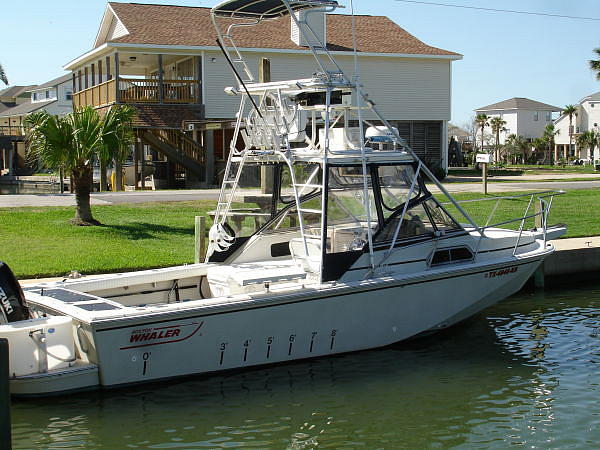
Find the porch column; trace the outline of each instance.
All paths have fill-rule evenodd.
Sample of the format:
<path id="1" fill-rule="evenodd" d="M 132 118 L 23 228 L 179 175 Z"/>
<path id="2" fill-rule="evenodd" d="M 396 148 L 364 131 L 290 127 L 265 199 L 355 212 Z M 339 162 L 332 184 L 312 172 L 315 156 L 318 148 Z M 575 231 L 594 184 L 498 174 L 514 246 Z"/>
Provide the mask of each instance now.
<path id="1" fill-rule="evenodd" d="M 205 165 L 205 179 L 206 187 L 212 187 L 215 173 L 214 142 L 214 136 L 212 130 L 206 130 L 204 133 Z"/>
<path id="2" fill-rule="evenodd" d="M 203 83 L 202 76 L 202 55 L 198 55 L 197 57 L 196 55 L 197 63 L 197 75 L 196 77 L 198 81 L 197 88 L 197 101 L 200 105 L 201 104 L 203 103 L 202 84 Z"/>
<path id="3" fill-rule="evenodd" d="M 159 103 L 164 103 L 164 76 L 163 59 L 162 54 L 158 54 L 157 56 L 158 64 L 158 70 L 159 92 Z"/>
<path id="4" fill-rule="evenodd" d="M 98 84 L 101 84 L 103 81 L 102 73 L 103 67 L 102 60 L 98 60 L 97 64 L 98 66 Z"/>
<path id="5" fill-rule="evenodd" d="M 115 82 L 116 88 L 115 97 L 116 103 L 120 103 L 120 92 L 119 71 L 119 55 L 116 51 L 114 56 L 115 62 L 115 66 L 114 70 L 115 76 Z"/>
<path id="6" fill-rule="evenodd" d="M 95 86 L 95 65 L 93 62 L 91 65 L 91 85 L 92 87 Z"/>
<path id="7" fill-rule="evenodd" d="M 110 60 L 111 62 L 110 56 L 107 56 L 106 59 L 106 80 L 108 81 L 112 79 L 111 69 Z"/>
<path id="8" fill-rule="evenodd" d="M 107 189 L 107 173 L 106 175 L 107 166 L 106 162 L 100 160 L 99 163 L 100 179 L 99 192 L 105 192 Z"/>
<path id="9" fill-rule="evenodd" d="M 89 86 L 88 71 L 87 65 L 84 69 L 84 87 L 86 90 Z"/>
<path id="10" fill-rule="evenodd" d="M 9 151 L 8 158 L 8 175 L 11 176 L 14 174 L 14 168 L 13 164 L 14 160 L 14 155 L 16 151 L 16 143 L 12 141 L 12 147 Z"/>
<path id="11" fill-rule="evenodd" d="M 555 144 L 554 147 L 554 165 L 558 164 L 559 155 L 558 157 L 559 150 L 558 149 L 559 145 L 557 144 Z"/>
<path id="12" fill-rule="evenodd" d="M 80 69 L 78 72 L 78 91 L 81 91 L 82 89 L 82 73 Z"/>

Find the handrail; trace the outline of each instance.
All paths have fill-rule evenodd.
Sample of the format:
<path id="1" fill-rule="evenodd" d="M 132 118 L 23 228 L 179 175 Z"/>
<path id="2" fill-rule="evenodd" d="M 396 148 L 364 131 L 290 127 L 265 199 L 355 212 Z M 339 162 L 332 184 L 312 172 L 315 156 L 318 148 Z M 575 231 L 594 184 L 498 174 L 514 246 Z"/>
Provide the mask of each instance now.
<path id="1" fill-rule="evenodd" d="M 544 245 L 546 244 L 547 224 L 548 216 L 555 196 L 564 195 L 566 192 L 562 190 L 549 190 L 544 191 L 506 196 L 465 200 L 456 200 L 457 203 L 470 203 L 494 200 L 497 202 L 492 211 L 485 225 L 473 227 L 473 231 L 480 232 L 480 237 L 475 254 L 477 256 L 482 238 L 486 229 L 506 225 L 511 223 L 520 222 L 519 230 L 519 234 L 516 240 L 513 255 L 516 255 L 522 236 L 526 220 L 541 217 L 541 222 Z M 490 225 L 489 223 L 496 211 L 500 200 L 510 200 L 529 197 L 529 201 L 523 216 L 517 218 L 495 223 Z M 540 210 L 530 215 L 529 212 L 533 201 L 536 196 L 540 203 Z M 441 205 L 447 205 L 452 204 L 449 202 L 440 202 Z M 545 199 L 551 198 L 549 202 Z"/>
<path id="2" fill-rule="evenodd" d="M 151 78 L 128 78 L 118 77 L 118 84 L 116 78 L 100 83 L 77 92 L 73 93 L 73 104 L 75 108 L 89 105 L 96 107 L 116 103 L 117 99 L 117 89 L 119 89 L 119 101 L 126 103 L 160 103 L 162 91 L 162 103 L 193 103 L 199 101 L 200 83 L 197 79 L 189 80 L 167 79 L 162 81 L 162 88 L 160 80 Z"/>

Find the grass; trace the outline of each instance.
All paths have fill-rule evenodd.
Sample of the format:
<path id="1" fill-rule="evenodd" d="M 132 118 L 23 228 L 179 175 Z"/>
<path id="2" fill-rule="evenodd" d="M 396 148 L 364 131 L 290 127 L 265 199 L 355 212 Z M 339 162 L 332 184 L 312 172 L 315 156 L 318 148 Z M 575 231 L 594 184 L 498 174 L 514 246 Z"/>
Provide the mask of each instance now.
<path id="1" fill-rule="evenodd" d="M 488 168 L 488 173 L 492 176 L 508 176 L 531 175 L 538 175 L 562 173 L 569 174 L 599 174 L 595 169 L 594 165 L 575 166 L 571 165 L 562 166 L 542 165 L 512 165 L 501 168 L 496 168 L 492 167 Z M 449 174 L 455 176 L 481 176 L 481 171 L 473 168 L 449 168 Z"/>
<path id="2" fill-rule="evenodd" d="M 588 190 L 574 190 L 554 198 L 548 224 L 566 223 L 568 227 L 567 234 L 563 237 L 583 237 L 600 235 L 600 191 L 593 189 Z M 524 193 L 512 192 L 506 193 L 489 194 L 484 198 L 491 199 L 483 202 L 468 202 L 460 204 L 474 220 L 477 224 L 482 225 L 486 223 L 497 202 L 499 204 L 489 224 L 493 224 L 524 216 L 530 199 L 530 195 L 517 199 L 495 201 L 496 197 L 520 195 Z M 482 194 L 476 193 L 460 193 L 453 196 L 460 201 L 482 198 Z M 462 223 L 466 222 L 454 206 L 448 205 L 448 210 Z M 520 221 L 502 226 L 506 228 L 519 229 Z M 529 219 L 525 225 L 525 229 L 532 228 L 534 224 L 534 219 Z M 534 201 L 528 214 L 534 214 Z M 446 201 L 439 197 L 441 201 Z"/>
<path id="3" fill-rule="evenodd" d="M 62 276 L 72 270 L 87 274 L 169 266 L 194 262 L 194 217 L 214 208 L 214 202 L 197 202 L 155 203 L 124 205 L 100 206 L 93 207 L 93 215 L 104 224 L 99 227 L 73 227 L 67 222 L 74 216 L 74 207 L 14 208 L 0 208 L 0 222 L 2 230 L 0 237 L 0 259 L 4 260 L 20 278 L 51 276 Z"/>
<path id="4" fill-rule="evenodd" d="M 48 276 L 63 276 L 73 269 L 85 274 L 125 271 L 169 266 L 190 263 L 194 261 L 194 217 L 215 208 L 215 203 L 210 201 L 190 202 L 162 202 L 125 205 L 93 206 L 93 215 L 105 225 L 98 227 L 75 227 L 67 223 L 74 213 L 73 207 L 15 208 L 0 208 L 0 258 L 10 266 L 19 278 L 28 278 Z M 549 224 L 563 222 L 568 224 L 569 229 L 567 237 L 575 237 L 600 235 L 600 192 L 596 190 L 577 190 L 555 198 Z M 500 202 L 492 223 L 523 215 L 529 199 L 505 200 Z M 484 224 L 496 201 L 489 201 L 480 203 L 465 203 L 465 207 L 478 223 Z M 455 196 L 459 200 L 481 198 L 481 193 L 462 193 Z M 532 220 L 526 226 L 532 226 Z"/>

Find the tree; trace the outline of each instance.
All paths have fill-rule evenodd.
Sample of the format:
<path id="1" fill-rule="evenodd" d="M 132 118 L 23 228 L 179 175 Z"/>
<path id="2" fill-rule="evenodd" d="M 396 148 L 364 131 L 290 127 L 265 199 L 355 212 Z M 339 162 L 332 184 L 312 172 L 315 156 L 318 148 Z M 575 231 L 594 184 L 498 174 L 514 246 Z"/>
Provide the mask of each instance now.
<path id="1" fill-rule="evenodd" d="M 514 155 L 522 155 L 522 163 L 525 164 L 527 160 L 527 151 L 530 145 L 522 136 L 518 136 L 514 134 L 512 134 L 507 137 L 506 146 L 509 152 Z"/>
<path id="2" fill-rule="evenodd" d="M 480 129 L 481 131 L 481 150 L 483 153 L 484 145 L 484 131 L 486 126 L 490 126 L 488 121 L 490 117 L 485 114 L 478 114 L 475 119 L 475 121 Z"/>
<path id="3" fill-rule="evenodd" d="M 593 165 L 594 159 L 594 148 L 598 145 L 600 145 L 600 133 L 596 133 L 593 129 L 585 132 L 578 136 L 577 141 L 577 145 L 581 148 L 585 148 L 589 149 L 589 154 Z"/>
<path id="4" fill-rule="evenodd" d="M 498 163 L 500 158 L 499 157 L 499 146 L 500 148 L 499 139 L 499 133 L 505 130 L 504 126 L 507 122 L 500 117 L 493 117 L 490 121 L 490 125 L 493 132 L 495 136 L 495 162 Z"/>
<path id="5" fill-rule="evenodd" d="M 573 126 L 572 124 L 573 120 L 573 116 L 577 117 L 578 111 L 577 106 L 573 105 L 566 105 L 562 112 L 564 116 L 565 115 L 569 115 L 569 153 L 570 153 L 572 146 L 573 130 Z M 569 154 L 568 156 L 567 154 L 565 159 L 569 160 L 568 159 Z"/>
<path id="6" fill-rule="evenodd" d="M 598 58 L 597 60 L 589 60 L 589 64 L 592 71 L 596 72 L 596 79 L 600 81 L 600 47 L 593 50 Z"/>
<path id="7" fill-rule="evenodd" d="M 555 128 L 554 124 L 548 124 L 545 128 L 543 133 L 542 138 L 546 144 L 546 147 L 548 152 L 544 159 L 549 159 L 552 164 L 556 164 L 558 158 L 556 154 L 554 162 L 552 159 L 552 150 L 554 146 L 555 137 L 560 134 L 560 130 Z"/>
<path id="8" fill-rule="evenodd" d="M 28 116 L 25 123 L 27 131 L 26 141 L 29 154 L 37 158 L 49 168 L 63 168 L 72 175 L 76 200 L 76 213 L 72 223 L 79 225 L 100 225 L 98 221 L 93 218 L 90 203 L 90 196 L 93 180 L 93 160 L 108 161 L 113 158 L 121 161 L 134 140 L 131 124 L 135 112 L 133 108 L 126 106 L 112 106 L 103 118 L 92 107 L 85 107 L 63 117 L 51 115 L 44 111 L 34 113 Z"/>
<path id="9" fill-rule="evenodd" d="M 9 83 L 3 67 L 0 63 L 0 81 L 1 81 L 6 85 L 10 84 Z"/>

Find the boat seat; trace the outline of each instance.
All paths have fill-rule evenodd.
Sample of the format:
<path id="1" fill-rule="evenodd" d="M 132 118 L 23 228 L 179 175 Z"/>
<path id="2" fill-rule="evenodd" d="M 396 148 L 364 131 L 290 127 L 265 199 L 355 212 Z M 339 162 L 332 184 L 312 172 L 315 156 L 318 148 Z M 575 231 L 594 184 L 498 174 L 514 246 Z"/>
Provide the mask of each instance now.
<path id="1" fill-rule="evenodd" d="M 295 263 L 301 267 L 306 271 L 313 273 L 318 273 L 320 268 L 321 258 L 321 244 L 319 241 L 312 239 L 307 239 L 307 243 L 308 255 L 306 252 L 304 246 L 304 240 L 301 238 L 295 238 L 290 240 L 289 246 L 292 257 Z"/>
<path id="2" fill-rule="evenodd" d="M 207 278 L 212 294 L 216 297 L 232 295 L 236 294 L 256 292 L 264 290 L 266 282 L 270 285 L 306 279 L 307 273 L 292 260 L 286 261 L 265 261 L 225 265 L 221 265 L 210 267 L 207 272 Z"/>

